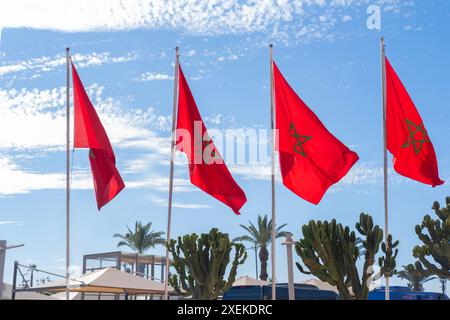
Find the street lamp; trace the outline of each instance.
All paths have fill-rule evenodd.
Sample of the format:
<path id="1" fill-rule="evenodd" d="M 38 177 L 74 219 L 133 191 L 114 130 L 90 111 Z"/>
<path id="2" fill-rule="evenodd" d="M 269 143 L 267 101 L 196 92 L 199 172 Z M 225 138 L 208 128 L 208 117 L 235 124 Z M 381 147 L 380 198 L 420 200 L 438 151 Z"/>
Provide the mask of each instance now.
<path id="1" fill-rule="evenodd" d="M 282 242 L 282 245 L 286 245 L 287 250 L 287 254 L 288 276 L 288 286 L 289 300 L 295 300 L 294 280 L 293 273 L 293 260 L 292 247 L 295 243 L 295 242 L 292 237 L 292 234 L 288 233 L 284 242 Z"/>
<path id="2" fill-rule="evenodd" d="M 20 247 L 24 246 L 24 244 L 7 246 L 7 241 L 5 240 L 0 240 L 0 300 L 2 300 L 3 292 L 3 287 L 4 269 L 6 257 L 6 250 Z"/>

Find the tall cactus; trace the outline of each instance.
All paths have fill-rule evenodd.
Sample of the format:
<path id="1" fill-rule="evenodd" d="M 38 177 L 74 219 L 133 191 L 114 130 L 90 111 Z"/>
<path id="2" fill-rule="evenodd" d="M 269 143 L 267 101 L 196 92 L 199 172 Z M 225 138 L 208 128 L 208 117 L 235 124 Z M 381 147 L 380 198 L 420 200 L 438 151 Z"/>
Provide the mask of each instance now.
<path id="1" fill-rule="evenodd" d="M 393 277 L 396 273 L 396 258 L 398 253 L 398 249 L 399 241 L 393 242 L 392 235 L 388 234 L 387 241 L 381 244 L 382 251 L 384 254 L 384 256 L 379 257 L 380 274 L 385 277 Z"/>
<path id="2" fill-rule="evenodd" d="M 370 283 L 373 272 L 372 266 L 375 262 L 375 258 L 383 238 L 383 232 L 378 225 L 374 226 L 372 218 L 368 214 L 361 213 L 359 221 L 356 225 L 356 229 L 362 236 L 362 246 L 364 250 L 364 263 L 361 277 L 356 264 L 360 254 L 358 246 L 360 242 L 357 238 L 354 231 L 350 231 L 349 226 L 344 227 L 334 219 L 330 222 L 326 221 L 311 221 L 302 227 L 303 238 L 296 243 L 296 251 L 309 271 L 305 271 L 301 264 L 297 263 L 297 266 L 302 273 L 311 274 L 337 288 L 343 298 L 347 300 L 354 299 L 362 300 L 367 299 L 369 290 L 368 284 Z M 385 271 L 395 268 L 395 260 L 397 253 L 395 249 L 395 253 L 388 256 L 381 263 Z M 388 243 L 388 247 L 396 248 L 397 243 Z"/>
<path id="3" fill-rule="evenodd" d="M 415 231 L 419 238 L 423 242 L 423 246 L 416 246 L 413 250 L 413 254 L 428 271 L 442 278 L 450 279 L 450 197 L 446 197 L 446 207 L 441 208 L 439 202 L 435 201 L 432 207 L 439 219 L 433 220 L 428 214 L 424 217 L 421 225 L 417 225 Z"/>
<path id="4" fill-rule="evenodd" d="M 208 234 L 201 234 L 200 237 L 196 234 L 186 235 L 170 242 L 170 250 L 172 254 L 174 265 L 177 275 L 171 275 L 169 281 L 178 294 L 188 296 L 192 295 L 193 299 L 204 300 L 214 300 L 230 288 L 234 282 L 238 266 L 244 263 L 247 257 L 245 247 L 241 244 L 231 242 L 228 235 L 220 232 L 216 228 L 212 228 Z M 224 279 L 226 270 L 229 263 L 231 252 L 234 247 L 234 258 L 226 282 Z"/>

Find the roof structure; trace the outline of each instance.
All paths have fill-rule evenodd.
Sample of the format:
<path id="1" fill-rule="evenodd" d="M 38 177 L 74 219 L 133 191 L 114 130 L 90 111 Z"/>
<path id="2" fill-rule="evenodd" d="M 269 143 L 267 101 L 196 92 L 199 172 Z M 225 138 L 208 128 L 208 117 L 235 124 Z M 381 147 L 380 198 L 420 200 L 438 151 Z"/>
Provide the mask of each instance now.
<path id="1" fill-rule="evenodd" d="M 78 278 L 70 280 L 69 287 L 70 292 L 100 293 L 123 294 L 135 295 L 146 294 L 164 294 L 164 284 L 159 282 L 141 277 L 113 268 L 106 268 L 82 276 Z M 36 287 L 35 290 L 55 293 L 65 291 L 65 279 L 53 282 L 47 283 Z M 169 292 L 173 292 L 173 288 L 169 286 Z"/>

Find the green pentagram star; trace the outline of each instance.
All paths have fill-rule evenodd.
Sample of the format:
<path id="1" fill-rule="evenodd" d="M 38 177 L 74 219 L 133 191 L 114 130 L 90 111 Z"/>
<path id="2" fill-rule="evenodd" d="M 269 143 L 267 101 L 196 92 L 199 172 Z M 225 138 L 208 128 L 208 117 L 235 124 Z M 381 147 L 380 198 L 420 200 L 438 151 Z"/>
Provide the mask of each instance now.
<path id="1" fill-rule="evenodd" d="M 89 149 L 89 157 L 94 158 L 92 159 L 96 159 L 95 155 L 92 150 L 93 149 Z"/>
<path id="2" fill-rule="evenodd" d="M 424 144 L 425 143 L 430 142 L 428 135 L 423 125 L 424 124 L 417 125 L 411 121 L 407 119 L 406 118 L 406 123 L 408 128 L 409 134 L 409 136 L 407 140 L 402 146 L 402 148 L 407 148 L 411 146 L 412 144 L 415 154 L 418 155 L 421 151 Z M 422 138 L 420 139 L 416 139 L 415 137 L 418 132 L 422 133 Z"/>
<path id="3" fill-rule="evenodd" d="M 207 165 L 214 162 L 216 159 L 220 159 L 220 157 L 217 152 L 214 146 L 215 145 L 210 146 L 213 142 L 210 136 L 205 132 L 204 136 L 202 137 L 197 134 L 196 135 L 196 139 L 194 145 L 195 152 L 199 158 L 203 160 Z M 210 148 L 213 147 L 212 151 L 211 149 L 209 155 L 204 154 L 205 149 L 209 147 Z M 201 141 L 200 143 L 198 142 Z"/>
<path id="4" fill-rule="evenodd" d="M 294 147 L 294 152 L 295 152 L 305 157 L 306 157 L 306 154 L 302 145 L 313 138 L 310 136 L 299 135 L 296 130 L 295 126 L 293 122 L 291 122 L 289 129 L 289 134 L 296 139 L 296 144 Z"/>
<path id="5" fill-rule="evenodd" d="M 205 155 L 205 159 L 204 160 L 206 164 L 210 164 L 211 161 L 217 158 L 218 158 L 215 147 L 212 151 L 211 149 L 211 154 L 209 155 Z M 205 150 L 211 143 L 212 145 L 212 139 L 208 136 L 209 137 L 205 137 L 203 141 L 203 149 Z"/>

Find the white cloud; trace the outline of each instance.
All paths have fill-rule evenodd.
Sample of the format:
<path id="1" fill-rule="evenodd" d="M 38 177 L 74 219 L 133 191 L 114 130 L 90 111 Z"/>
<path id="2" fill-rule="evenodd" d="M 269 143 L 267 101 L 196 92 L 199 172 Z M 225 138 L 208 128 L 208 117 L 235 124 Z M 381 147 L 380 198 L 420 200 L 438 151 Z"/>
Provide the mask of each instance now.
<path id="1" fill-rule="evenodd" d="M 215 114 L 217 115 L 209 116 L 205 116 L 205 121 L 208 122 L 212 123 L 213 125 L 217 125 L 221 124 L 222 120 L 223 120 L 224 116 L 223 114 Z"/>
<path id="2" fill-rule="evenodd" d="M 358 186 L 364 186 L 381 185 L 383 181 L 383 171 L 382 167 L 374 163 L 368 163 L 362 162 L 354 165 L 344 178 L 338 183 L 347 188 Z M 232 173 L 240 176 L 247 180 L 271 180 L 271 168 L 270 164 L 256 164 L 254 165 L 234 165 L 230 166 L 230 170 Z M 394 183 L 403 183 L 407 180 L 390 170 L 389 171 L 389 180 Z M 281 181 L 280 171 L 279 168 L 278 161 L 276 158 L 276 175 L 277 181 Z"/>
<path id="3" fill-rule="evenodd" d="M 357 8 L 372 3 L 372 0 L 294 0 L 290 1 L 284 0 L 277 1 L 267 0 L 227 0 L 223 1 L 217 0 L 206 1 L 202 0 L 131 0 L 124 1 L 116 0 L 81 0 L 77 1 L 65 0 L 43 0 L 39 1 L 29 0 L 0 1 L 0 28 L 30 28 L 62 31 L 67 32 L 110 30 L 126 30 L 143 28 L 152 29 L 175 29 L 194 34 L 221 34 L 259 32 L 276 32 L 280 34 L 289 30 L 296 30 L 295 34 L 302 36 L 323 37 L 334 24 L 329 18 L 343 8 Z M 382 0 L 377 3 L 388 5 L 388 10 L 394 11 L 398 6 L 399 0 Z M 316 19 L 317 9 L 321 10 L 322 21 Z M 308 33 L 299 34 L 301 30 Z"/>
<path id="4" fill-rule="evenodd" d="M 187 52 L 182 55 L 184 56 L 195 56 L 197 54 L 196 50 L 191 50 L 187 51 Z"/>
<path id="5" fill-rule="evenodd" d="M 39 172 L 28 170 L 14 162 L 9 156 L 0 156 L 0 175 L 3 179 L 0 179 L 0 196 L 8 196 L 16 194 L 24 194 L 39 190 L 56 190 L 65 189 L 66 186 L 65 173 L 57 173 Z M 138 178 L 125 179 L 126 189 L 150 189 L 162 192 L 167 192 L 168 181 L 168 177 L 162 176 L 156 174 L 148 176 L 142 175 Z M 72 175 L 71 182 L 71 189 L 76 190 L 84 190 L 93 189 L 93 180 L 90 172 L 87 168 L 84 170 L 75 170 Z M 190 192 L 195 190 L 187 179 L 174 178 L 174 190 L 177 192 Z"/>
<path id="6" fill-rule="evenodd" d="M 383 171 L 382 167 L 377 165 L 373 163 L 356 163 L 344 178 L 342 179 L 342 183 L 348 185 L 374 185 L 381 184 L 383 177 Z"/>
<path id="7" fill-rule="evenodd" d="M 220 62 L 223 62 L 227 60 L 232 61 L 238 60 L 239 57 L 235 54 L 231 54 L 227 56 L 221 56 L 217 58 L 219 59 L 216 59 Z"/>
<path id="8" fill-rule="evenodd" d="M 45 56 L 37 58 L 33 58 L 26 60 L 13 62 L 9 64 L 0 65 L 0 76 L 21 72 L 31 72 L 34 74 L 30 77 L 38 77 L 40 73 L 52 71 L 67 64 L 65 55 L 60 54 L 53 56 Z M 107 52 L 98 53 L 94 52 L 87 54 L 81 54 L 77 53 L 72 56 L 73 61 L 79 69 L 94 66 L 99 66 L 104 64 L 121 63 L 137 59 L 137 54 L 133 52 L 123 56 L 111 56 L 111 53 Z"/>
<path id="9" fill-rule="evenodd" d="M 65 189 L 65 174 L 61 173 L 42 173 L 29 171 L 22 168 L 11 160 L 9 157 L 2 157 L 0 160 L 0 175 L 3 179 L 0 179 L 0 195 L 9 195 L 27 193 L 35 190 L 50 189 Z M 88 189 L 93 187 L 92 178 L 86 173 L 80 173 L 75 174 L 73 178 L 73 189 Z"/>
<path id="10" fill-rule="evenodd" d="M 23 224 L 23 222 L 21 221 L 0 221 L 0 226 L 5 225 L 15 225 L 22 226 Z"/>
<path id="11" fill-rule="evenodd" d="M 191 203 L 185 203 L 173 202 L 172 205 L 173 208 L 188 209 L 204 209 L 211 208 L 211 206 L 210 205 Z M 166 199 L 161 198 L 157 197 L 150 197 L 151 201 L 155 204 L 162 207 L 167 207 L 168 203 L 168 200 Z"/>
<path id="12" fill-rule="evenodd" d="M 55 264 L 49 266 L 45 269 L 50 270 L 58 272 L 62 275 L 63 274 L 65 274 L 66 267 L 66 265 L 61 263 L 65 262 L 65 258 L 57 259 L 55 260 Z M 76 264 L 71 264 L 69 268 L 69 273 L 72 280 L 81 277 L 83 273 L 82 265 Z M 58 284 L 63 283 L 63 279 L 62 281 L 59 277 L 50 276 L 50 281 L 54 281 L 58 283 Z M 44 278 L 48 277 L 46 275 Z"/>
<path id="13" fill-rule="evenodd" d="M 20 89 L 0 90 L 0 177 L 0 195 L 10 195 L 30 192 L 34 190 L 65 189 L 65 176 L 63 172 L 44 172 L 34 169 L 32 160 L 43 156 L 53 156 L 55 151 L 62 152 L 65 146 L 65 88 L 55 88 L 47 90 L 31 89 Z M 87 90 L 115 149 L 124 149 L 140 151 L 145 151 L 151 155 L 141 157 L 138 152 L 135 160 L 119 159 L 119 168 L 123 166 L 124 177 L 127 188 L 149 188 L 160 191 L 167 191 L 168 178 L 158 175 L 151 175 L 151 171 L 140 170 L 146 164 L 158 165 L 166 164 L 170 153 L 170 137 L 166 130 L 170 130 L 170 117 L 159 115 L 151 107 L 144 110 L 137 108 L 123 108 L 120 103 L 120 99 L 104 98 L 103 88 L 93 83 Z M 82 169 L 74 168 L 72 183 L 72 189 L 91 189 L 93 185 L 92 178 L 88 167 Z M 177 191 L 191 191 L 188 181 L 181 179 L 175 179 L 175 187 Z"/>
<path id="14" fill-rule="evenodd" d="M 341 21 L 343 22 L 347 22 L 352 20 L 352 17 L 349 15 L 344 15 L 343 17 L 342 15 Z"/>
<path id="15" fill-rule="evenodd" d="M 167 74 L 150 72 L 146 72 L 142 74 L 135 80 L 142 81 L 155 81 L 168 80 L 172 80 L 175 78 L 172 76 Z"/>
<path id="16" fill-rule="evenodd" d="M 48 150 L 63 148 L 65 143 L 65 87 L 46 90 L 32 89 L 20 89 L 0 90 L 0 149 L 34 149 L 38 148 Z M 141 109 L 123 109 L 117 99 L 103 97 L 103 87 L 93 84 L 87 90 L 112 143 L 117 147 L 140 146 L 157 150 L 163 150 L 160 143 L 164 141 L 152 131 L 170 131 L 170 120 L 168 116 L 158 115 L 153 108 Z"/>
<path id="17" fill-rule="evenodd" d="M 259 165 L 230 165 L 230 169 L 231 173 L 241 176 L 247 180 L 271 180 L 271 164 L 261 164 Z M 278 164 L 276 170 L 278 176 Z"/>

